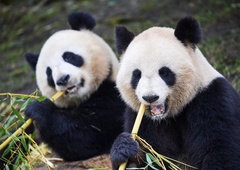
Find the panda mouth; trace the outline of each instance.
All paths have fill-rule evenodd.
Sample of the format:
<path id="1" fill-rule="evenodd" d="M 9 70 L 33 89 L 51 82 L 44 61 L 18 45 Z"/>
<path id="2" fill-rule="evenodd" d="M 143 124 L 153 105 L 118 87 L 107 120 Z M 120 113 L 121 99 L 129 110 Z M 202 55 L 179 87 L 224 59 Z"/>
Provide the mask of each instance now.
<path id="1" fill-rule="evenodd" d="M 158 105 L 150 105 L 149 107 L 150 115 L 154 118 L 161 118 L 165 117 L 165 112 L 166 114 L 165 110 L 166 110 L 165 104 L 162 104 Z"/>
<path id="2" fill-rule="evenodd" d="M 74 85 L 67 87 L 66 92 L 66 94 L 73 94 L 78 93 L 78 90 L 82 87 L 84 87 L 85 81 L 82 77 L 81 79 L 82 80 L 78 83 Z"/>
<path id="3" fill-rule="evenodd" d="M 150 104 L 147 109 L 149 114 L 152 117 L 150 118 L 157 119 L 162 119 L 166 117 L 167 116 L 168 102 L 168 101 L 167 98 L 163 104 Z"/>
<path id="4" fill-rule="evenodd" d="M 74 85 L 75 86 L 71 86 L 67 88 L 66 92 L 69 94 L 76 93 L 78 89 L 78 86 Z"/>

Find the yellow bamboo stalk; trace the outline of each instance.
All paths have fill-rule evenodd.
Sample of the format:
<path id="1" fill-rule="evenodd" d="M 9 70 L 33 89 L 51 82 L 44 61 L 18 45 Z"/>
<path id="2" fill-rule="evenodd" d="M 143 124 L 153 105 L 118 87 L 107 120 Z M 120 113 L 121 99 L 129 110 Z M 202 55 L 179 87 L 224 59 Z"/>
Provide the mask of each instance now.
<path id="1" fill-rule="evenodd" d="M 138 132 L 142 119 L 143 116 L 145 111 L 145 105 L 142 103 L 141 103 L 136 119 L 131 133 L 134 140 L 136 140 L 136 136 Z M 118 170 L 125 170 L 126 168 L 127 162 L 125 162 L 120 165 Z"/>
<path id="2" fill-rule="evenodd" d="M 30 118 L 19 128 L 9 137 L 0 145 L 0 152 L 3 149 L 10 143 L 14 136 L 17 136 L 23 131 L 32 123 L 32 119 Z M 64 91 L 60 91 L 58 92 L 54 95 L 52 96 L 51 101 L 53 101 L 53 102 L 58 99 L 58 98 L 64 94 Z M 9 95 L 9 93 L 6 93 L 6 95 Z"/>
<path id="3" fill-rule="evenodd" d="M 58 91 L 57 93 L 52 96 L 50 100 L 53 102 L 63 95 L 65 92 L 66 91 Z"/>
<path id="4" fill-rule="evenodd" d="M 32 123 L 32 119 L 29 119 L 18 129 L 9 137 L 0 145 L 0 151 L 6 147 L 11 141 L 13 137 L 13 136 L 17 136 L 24 130 Z"/>
<path id="5" fill-rule="evenodd" d="M 37 98 L 40 96 L 30 95 L 22 94 L 12 93 L 6 92 L 8 93 L 0 93 L 0 96 L 8 96 L 21 97 L 26 97 L 33 98 Z"/>

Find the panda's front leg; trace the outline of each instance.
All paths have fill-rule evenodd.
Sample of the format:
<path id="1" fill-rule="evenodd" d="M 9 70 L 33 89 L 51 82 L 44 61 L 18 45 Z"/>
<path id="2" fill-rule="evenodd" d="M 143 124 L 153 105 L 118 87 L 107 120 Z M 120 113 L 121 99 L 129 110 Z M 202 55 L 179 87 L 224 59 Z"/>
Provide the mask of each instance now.
<path id="1" fill-rule="evenodd" d="M 25 114 L 28 118 L 32 118 L 36 123 L 39 127 L 40 128 L 42 128 L 42 126 L 47 126 L 45 125 L 51 124 L 52 118 L 53 118 L 53 114 L 56 110 L 57 108 L 54 103 L 50 100 L 49 99 L 45 99 L 45 100 L 40 102 L 40 101 L 35 100 L 27 106 L 26 111 L 25 109 Z"/>
<path id="2" fill-rule="evenodd" d="M 33 119 L 43 141 L 47 142 L 52 141 L 54 136 L 58 136 L 63 134 L 67 132 L 70 127 L 71 129 L 74 125 L 74 123 L 68 123 L 71 122 L 75 122 L 66 116 L 66 115 L 64 111 L 59 108 L 49 99 L 45 99 L 45 100 L 40 102 L 36 100 L 29 104 L 27 107 L 25 111 L 26 116 Z"/>
<path id="3" fill-rule="evenodd" d="M 138 155 L 139 151 L 139 146 L 138 142 L 133 139 L 131 134 L 126 132 L 121 133 L 114 142 L 112 146 L 110 154 L 110 158 L 112 163 L 112 168 L 113 170 L 117 170 L 119 166 L 123 163 L 129 161 L 127 160 L 133 159 Z"/>

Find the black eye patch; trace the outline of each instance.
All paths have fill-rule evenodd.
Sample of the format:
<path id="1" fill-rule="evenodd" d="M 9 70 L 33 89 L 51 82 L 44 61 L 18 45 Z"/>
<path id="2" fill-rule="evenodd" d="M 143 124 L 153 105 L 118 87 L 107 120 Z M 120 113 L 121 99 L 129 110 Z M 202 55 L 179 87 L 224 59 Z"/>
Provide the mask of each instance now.
<path id="1" fill-rule="evenodd" d="M 159 70 L 159 74 L 160 76 L 165 82 L 168 86 L 172 86 L 174 85 L 176 81 L 176 77 L 174 72 L 171 72 L 173 71 L 169 68 L 165 66 L 160 69 Z"/>
<path id="2" fill-rule="evenodd" d="M 55 88 L 55 84 L 52 76 L 52 71 L 50 67 L 47 67 L 46 72 L 47 76 L 47 80 L 49 85 L 50 86 L 54 88 Z"/>
<path id="3" fill-rule="evenodd" d="M 64 61 L 69 63 L 77 67 L 81 67 L 84 63 L 84 61 L 82 57 L 82 56 L 75 54 L 71 52 L 64 52 L 64 54 L 62 56 Z"/>
<path id="4" fill-rule="evenodd" d="M 137 89 L 136 88 L 141 77 L 141 71 L 139 69 L 135 69 L 132 73 L 131 85 L 133 89 Z"/>

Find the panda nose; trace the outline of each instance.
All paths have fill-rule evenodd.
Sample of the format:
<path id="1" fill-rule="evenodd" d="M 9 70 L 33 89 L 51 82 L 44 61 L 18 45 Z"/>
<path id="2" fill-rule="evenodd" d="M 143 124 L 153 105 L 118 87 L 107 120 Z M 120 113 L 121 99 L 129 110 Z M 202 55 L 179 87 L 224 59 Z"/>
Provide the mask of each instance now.
<path id="1" fill-rule="evenodd" d="M 143 96 L 142 98 L 149 103 L 152 103 L 159 99 L 159 96 L 155 95 L 150 95 L 152 96 Z"/>
<path id="2" fill-rule="evenodd" d="M 60 86 L 63 86 L 67 84 L 70 77 L 68 74 L 67 75 L 63 75 L 59 80 L 58 79 L 56 84 Z"/>

